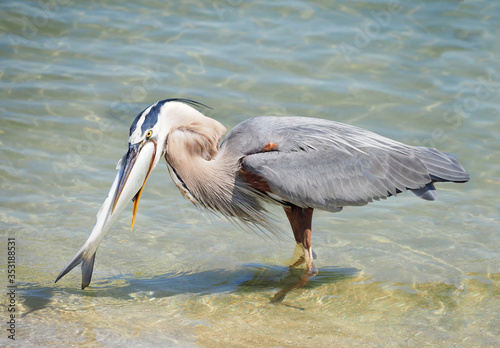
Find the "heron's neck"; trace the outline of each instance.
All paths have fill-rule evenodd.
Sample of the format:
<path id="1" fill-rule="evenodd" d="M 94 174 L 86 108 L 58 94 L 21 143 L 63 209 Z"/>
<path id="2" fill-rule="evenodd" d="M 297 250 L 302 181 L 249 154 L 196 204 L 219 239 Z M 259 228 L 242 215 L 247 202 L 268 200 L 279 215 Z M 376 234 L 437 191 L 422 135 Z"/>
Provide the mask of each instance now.
<path id="1" fill-rule="evenodd" d="M 199 204 L 207 208 L 223 212 L 224 208 L 231 199 L 232 193 L 235 189 L 237 170 L 237 158 L 233 159 L 229 157 L 225 157 L 217 155 L 210 160 L 207 160 L 199 156 L 184 156 L 177 158 L 168 155 L 166 156 L 169 169 L 171 176 L 183 195 L 195 204 Z"/>
<path id="2" fill-rule="evenodd" d="M 172 158 L 172 156 L 166 156 L 171 176 L 182 193 L 194 203 L 214 211 L 218 212 L 231 219 L 236 218 L 244 222 L 257 226 L 261 226 L 271 231 L 278 230 L 267 217 L 267 211 L 261 205 L 267 198 L 250 186 L 239 174 L 239 157 L 223 149 L 210 160 L 206 160 L 201 157 L 186 157 Z"/>

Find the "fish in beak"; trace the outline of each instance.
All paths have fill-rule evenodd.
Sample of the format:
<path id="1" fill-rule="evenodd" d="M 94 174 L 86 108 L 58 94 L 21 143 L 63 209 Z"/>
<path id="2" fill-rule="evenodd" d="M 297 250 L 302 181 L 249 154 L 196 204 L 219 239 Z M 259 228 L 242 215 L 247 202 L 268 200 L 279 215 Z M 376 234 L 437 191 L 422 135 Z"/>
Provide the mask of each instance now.
<path id="1" fill-rule="evenodd" d="M 96 222 L 90 235 L 86 242 L 73 258 L 61 272 L 55 281 L 56 282 L 79 264 L 82 263 L 82 283 L 81 288 L 83 289 L 89 285 L 91 280 L 96 251 L 105 235 L 112 225 L 123 211 L 131 200 L 133 201 L 133 212 L 131 230 L 134 224 L 140 197 L 146 182 L 155 164 L 156 148 L 158 144 L 152 139 L 141 143 L 130 144 L 127 154 L 119 161 L 117 166 L 118 172 L 107 196 L 97 215 Z"/>

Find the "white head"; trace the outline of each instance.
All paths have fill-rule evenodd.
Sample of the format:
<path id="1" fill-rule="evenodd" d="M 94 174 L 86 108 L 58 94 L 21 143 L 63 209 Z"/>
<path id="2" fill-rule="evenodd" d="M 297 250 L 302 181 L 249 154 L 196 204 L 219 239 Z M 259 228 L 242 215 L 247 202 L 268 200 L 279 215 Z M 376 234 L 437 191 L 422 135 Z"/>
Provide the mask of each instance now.
<path id="1" fill-rule="evenodd" d="M 178 162 L 168 164 L 173 167 L 186 164 L 195 157 L 199 157 L 209 161 L 217 153 L 219 140 L 226 130 L 224 126 L 217 121 L 207 117 L 191 106 L 206 106 L 193 100 L 179 99 L 168 99 L 154 103 L 138 114 L 130 128 L 129 145 L 129 150 L 119 163 L 120 177 L 113 203 L 113 210 L 119 200 L 134 200 L 132 227 L 134 222 L 140 195 L 151 172 L 159 162 L 160 158 L 164 156 L 168 162 Z M 122 197 L 122 192 L 127 192 L 127 197 Z M 175 153 L 172 157 L 169 153 Z M 127 189 L 127 186 L 134 189 Z"/>

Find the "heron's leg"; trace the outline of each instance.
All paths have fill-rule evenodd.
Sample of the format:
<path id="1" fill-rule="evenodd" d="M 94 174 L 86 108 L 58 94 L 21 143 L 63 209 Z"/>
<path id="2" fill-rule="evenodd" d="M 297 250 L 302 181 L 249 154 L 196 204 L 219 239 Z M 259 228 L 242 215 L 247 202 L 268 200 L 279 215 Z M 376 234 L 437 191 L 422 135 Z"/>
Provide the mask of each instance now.
<path id="1" fill-rule="evenodd" d="M 312 233 L 311 229 L 312 223 L 313 208 L 302 208 L 292 205 L 289 207 L 285 207 L 284 210 L 290 222 L 296 242 L 302 247 L 304 254 L 305 255 L 290 267 L 295 267 L 305 262 L 310 274 L 315 275 L 317 270 L 314 264 L 314 254 L 312 250 Z"/>

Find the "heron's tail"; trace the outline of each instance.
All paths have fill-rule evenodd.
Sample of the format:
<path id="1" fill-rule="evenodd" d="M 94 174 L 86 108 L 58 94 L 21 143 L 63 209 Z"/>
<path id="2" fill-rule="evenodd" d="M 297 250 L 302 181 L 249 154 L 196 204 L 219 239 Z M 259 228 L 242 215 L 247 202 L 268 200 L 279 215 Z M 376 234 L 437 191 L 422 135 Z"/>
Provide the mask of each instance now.
<path id="1" fill-rule="evenodd" d="M 434 186 L 434 182 L 448 182 L 463 183 L 469 181 L 470 177 L 463 167 L 453 155 L 439 151 L 433 148 L 416 147 L 416 154 L 419 160 L 423 162 L 428 170 L 431 181 L 421 188 L 411 190 L 414 194 L 423 199 L 429 200 L 433 200 L 437 199 L 436 190 Z"/>
<path id="2" fill-rule="evenodd" d="M 87 244 L 85 244 L 72 259 L 61 272 L 54 282 L 56 282 L 74 268 L 81 263 L 82 275 L 82 280 L 81 289 L 84 289 L 90 284 L 92 276 L 94 264 L 96 252 L 90 253 L 88 252 L 89 248 Z"/>

